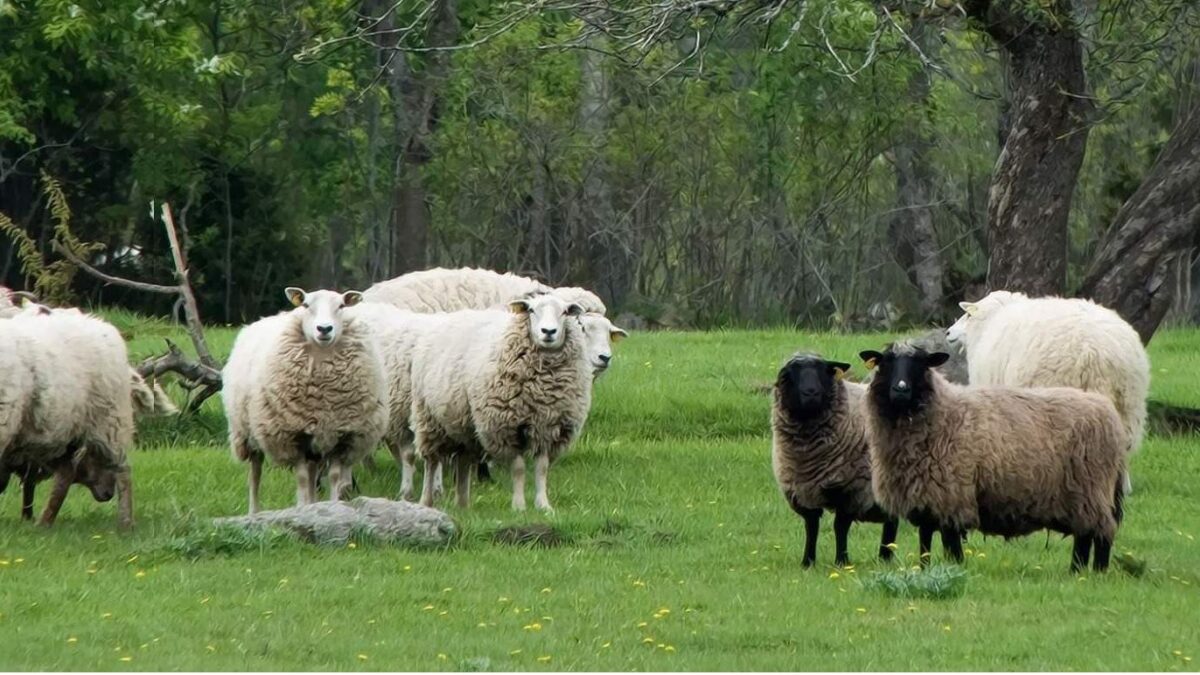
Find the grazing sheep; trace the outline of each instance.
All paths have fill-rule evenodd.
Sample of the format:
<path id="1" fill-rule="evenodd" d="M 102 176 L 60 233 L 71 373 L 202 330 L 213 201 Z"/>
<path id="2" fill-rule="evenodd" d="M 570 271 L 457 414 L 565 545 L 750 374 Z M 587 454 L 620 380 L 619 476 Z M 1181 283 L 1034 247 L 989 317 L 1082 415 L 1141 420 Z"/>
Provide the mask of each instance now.
<path id="1" fill-rule="evenodd" d="M 382 362 L 374 336 L 345 309 L 358 303 L 363 295 L 356 291 L 341 293 L 324 290 L 308 292 L 290 286 L 285 293 L 296 309 L 256 321 L 240 331 L 223 372 L 223 397 L 228 421 L 231 450 L 236 459 L 249 462 L 249 513 L 259 511 L 258 493 L 264 455 L 296 472 L 298 505 L 316 501 L 316 482 L 324 464 L 329 466 L 330 500 L 338 500 L 349 481 L 348 469 L 376 447 L 387 429 L 389 398 Z"/>
<path id="2" fill-rule="evenodd" d="M 817 539 L 822 510 L 835 512 L 836 565 L 848 565 L 847 538 L 854 520 L 884 523 L 879 555 L 884 560 L 891 560 L 898 522 L 880 509 L 872 494 L 870 464 L 865 425 L 862 413 L 866 385 L 845 382 L 842 375 L 850 369 L 849 364 L 827 361 L 815 355 L 801 353 L 794 356 L 781 368 L 774 388 L 772 461 L 775 477 L 788 504 L 805 521 L 806 537 L 802 563 L 806 568 L 815 564 Z"/>
<path id="3" fill-rule="evenodd" d="M 570 319 L 583 313 L 581 307 L 550 294 L 512 301 L 509 313 L 492 310 L 459 312 L 437 316 L 440 326 L 419 336 L 413 359 L 413 424 L 418 452 L 434 467 L 449 459 L 455 458 L 458 505 L 469 505 L 470 467 L 482 457 L 512 462 L 513 509 L 524 510 L 525 454 L 535 457 L 536 508 L 551 510 L 546 483 L 549 463 L 571 444 L 585 423 L 591 403 L 592 368 L 585 357 L 581 323 Z M 434 472 L 426 468 L 422 504 L 432 505 Z"/>
<path id="4" fill-rule="evenodd" d="M 1031 298 L 1019 293 L 996 291 L 975 303 L 959 303 L 965 313 L 946 333 L 951 343 L 965 343 L 971 383 L 975 385 L 991 384 L 1030 387 L 1072 387 L 1105 395 L 1112 401 L 1122 420 L 1130 442 L 1129 453 L 1135 452 L 1141 443 L 1147 415 L 1146 403 L 1150 380 L 1150 363 L 1138 333 L 1114 311 L 1088 300 L 1051 297 Z M 1124 488 L 1127 494 L 1132 490 L 1127 474 Z"/>
<path id="5" fill-rule="evenodd" d="M 587 312 L 606 314 L 606 307 L 594 293 L 578 287 L 553 288 L 532 279 L 508 273 L 499 273 L 485 269 L 465 268 L 453 269 L 436 268 L 409 273 L 393 279 L 374 284 L 364 292 L 364 300 L 390 304 L 399 308 L 422 313 L 448 312 L 472 309 L 502 309 L 512 300 L 527 294 L 552 292 L 560 296 L 565 302 L 578 304 Z"/>
<path id="6" fill-rule="evenodd" d="M 1095 547 L 1094 570 L 1106 570 L 1122 510 L 1122 482 L 1129 439 L 1111 402 L 1102 395 L 1070 388 L 964 387 L 947 382 L 935 369 L 950 357 L 901 343 L 889 346 L 884 352 L 865 351 L 859 356 L 878 369 L 869 386 L 865 407 L 872 465 L 873 489 L 884 510 L 906 518 L 920 529 L 921 562 L 926 562 L 934 530 L 940 531 L 944 547 L 954 560 L 962 561 L 961 535 L 969 529 L 1013 538 L 1046 528 L 1074 536 L 1072 571 L 1086 567 L 1091 547 Z"/>
<path id="7" fill-rule="evenodd" d="M 0 392 L 0 483 L 7 483 L 9 475 L 16 474 L 23 480 L 22 516 L 32 518 L 32 502 L 36 483 L 52 476 L 55 484 L 39 522 L 45 525 L 53 524 L 72 484 L 86 484 L 98 501 L 107 501 L 119 494 L 118 524 L 123 530 L 133 525 L 131 475 L 126 453 L 133 440 L 132 399 L 125 343 L 116 329 L 102 320 L 76 311 L 40 316 L 21 314 L 0 322 L 0 368 L 5 374 Z"/>

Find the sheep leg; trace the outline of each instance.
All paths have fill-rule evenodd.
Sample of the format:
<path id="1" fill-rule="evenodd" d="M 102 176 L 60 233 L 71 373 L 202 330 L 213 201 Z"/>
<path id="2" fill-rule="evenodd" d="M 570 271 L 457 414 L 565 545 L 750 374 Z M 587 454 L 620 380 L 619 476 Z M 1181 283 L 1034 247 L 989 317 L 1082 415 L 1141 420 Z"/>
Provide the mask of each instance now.
<path id="1" fill-rule="evenodd" d="M 311 504 L 316 502 L 318 493 L 317 490 L 318 481 L 323 473 L 321 463 L 314 461 L 309 461 L 308 481 L 307 490 L 307 503 Z"/>
<path id="2" fill-rule="evenodd" d="M 805 545 L 802 560 L 802 567 L 810 567 L 814 565 L 816 560 L 816 550 L 820 521 L 822 514 L 821 509 L 816 509 L 796 508 L 797 512 L 801 515 L 805 523 Z"/>
<path id="3" fill-rule="evenodd" d="M 309 462 L 302 460 L 295 465 L 295 475 L 297 486 L 297 493 L 296 502 L 298 506 L 306 505 L 311 503 L 310 496 L 310 487 L 312 482 L 310 477 L 311 467 Z"/>
<path id="4" fill-rule="evenodd" d="M 1074 538 L 1074 543 L 1070 571 L 1073 573 L 1078 573 L 1086 569 L 1094 536 L 1090 534 L 1084 535 L 1076 534 Z M 1099 547 L 1097 547 L 1097 552 L 1099 555 Z"/>
<path id="5" fill-rule="evenodd" d="M 65 500 L 69 489 L 75 478 L 75 467 L 71 461 L 63 461 L 56 467 L 53 475 L 54 481 L 49 498 L 38 524 L 47 527 L 53 524 Z"/>
<path id="6" fill-rule="evenodd" d="M 22 493 L 21 514 L 22 520 L 33 520 L 33 504 L 35 496 L 36 483 L 32 476 L 26 475 L 22 480 Z"/>
<path id="7" fill-rule="evenodd" d="M 850 564 L 848 553 L 848 534 L 854 519 L 849 513 L 842 511 L 837 511 L 835 514 L 834 524 L 835 540 L 835 564 L 839 566 L 846 566 Z"/>
<path id="8" fill-rule="evenodd" d="M 434 471 L 434 478 L 433 493 L 435 498 L 441 499 L 444 494 L 445 490 L 444 488 L 443 463 L 439 461 Z"/>
<path id="9" fill-rule="evenodd" d="M 341 501 L 343 491 L 348 481 L 346 480 L 347 468 L 340 462 L 333 462 L 330 467 L 329 472 L 329 501 Z"/>
<path id="10" fill-rule="evenodd" d="M 513 490 L 512 497 L 512 509 L 516 511 L 522 511 L 526 510 L 525 488 L 525 458 L 521 455 L 516 455 L 513 460 L 511 469 Z M 486 466 L 486 462 L 482 462 L 477 466 L 481 467 Z"/>
<path id="11" fill-rule="evenodd" d="M 1093 541 L 1094 547 L 1093 571 L 1098 572 L 1103 572 L 1107 570 L 1109 565 L 1113 540 L 1102 536 L 1096 536 Z"/>
<path id="12" fill-rule="evenodd" d="M 546 512 L 552 512 L 553 508 L 550 503 L 548 496 L 547 480 L 550 461 L 549 455 L 545 453 L 540 453 L 535 456 L 535 507 L 540 510 Z"/>
<path id="13" fill-rule="evenodd" d="M 893 558 L 898 529 L 898 521 L 894 519 L 887 519 L 883 524 L 879 556 L 882 561 L 889 561 Z"/>
<path id="14" fill-rule="evenodd" d="M 928 566 L 930 561 L 933 536 L 935 529 L 932 525 L 925 525 L 923 524 L 919 526 L 919 560 L 922 567 Z"/>
<path id="15" fill-rule="evenodd" d="M 388 446 L 401 470 L 400 499 L 404 501 L 411 501 L 413 495 L 415 468 L 414 455 L 415 457 L 415 449 L 410 445 L 398 450 L 390 444 Z"/>
<path id="16" fill-rule="evenodd" d="M 490 468 L 486 460 L 479 462 L 477 468 L 477 480 L 482 483 L 487 482 L 493 482 L 493 478 L 490 471 Z"/>
<path id="17" fill-rule="evenodd" d="M 422 506 L 432 507 L 434 502 L 434 478 L 435 474 L 440 472 L 441 466 L 441 459 L 429 457 L 425 461 L 425 472 L 423 478 L 423 489 L 420 502 Z"/>
<path id="18" fill-rule="evenodd" d="M 131 471 L 127 466 L 116 475 L 116 486 L 118 493 L 118 529 L 122 531 L 128 531 L 132 529 L 134 524 L 133 513 L 133 499 L 132 490 Z"/>
<path id="19" fill-rule="evenodd" d="M 963 538 L 960 530 L 953 528 L 946 527 L 941 529 L 941 535 L 944 552 L 948 557 L 956 563 L 961 564 L 964 558 L 962 544 Z"/>
<path id="20" fill-rule="evenodd" d="M 259 494 L 264 456 L 256 453 L 250 455 L 249 460 L 250 464 L 249 471 L 249 514 L 253 515 L 259 512 L 260 508 Z"/>
<path id="21" fill-rule="evenodd" d="M 455 472 L 457 504 L 459 508 L 468 508 L 470 504 L 470 490 L 471 470 L 474 463 L 473 459 L 463 452 L 459 452 L 455 457 Z"/>

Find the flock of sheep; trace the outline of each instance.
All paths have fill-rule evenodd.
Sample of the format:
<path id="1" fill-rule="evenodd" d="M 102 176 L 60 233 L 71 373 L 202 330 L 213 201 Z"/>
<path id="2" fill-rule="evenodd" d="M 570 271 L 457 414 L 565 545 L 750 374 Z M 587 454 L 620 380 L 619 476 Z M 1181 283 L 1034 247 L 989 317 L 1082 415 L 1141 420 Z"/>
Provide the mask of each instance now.
<path id="1" fill-rule="evenodd" d="M 801 352 L 784 364 L 774 386 L 772 463 L 779 488 L 806 526 L 803 564 L 814 565 L 819 521 L 825 509 L 833 512 L 837 564 L 848 564 L 847 537 L 853 521 L 883 522 L 880 557 L 891 558 L 900 518 L 918 526 L 921 560 L 928 560 L 933 534 L 940 533 L 948 556 L 961 561 L 963 539 L 971 529 L 1012 538 L 1045 528 L 1074 536 L 1072 567 L 1106 569 L 1130 484 L 1126 462 L 1142 441 L 1150 364 L 1137 333 L 1114 312 L 1085 300 L 1035 298 L 998 290 L 976 303 L 962 303 L 965 314 L 945 333 L 952 348 L 965 348 L 970 384 L 946 380 L 953 354 L 906 341 L 859 354 L 873 375 L 863 385 L 844 378 L 851 365 Z M 593 382 L 609 367 L 613 344 L 627 334 L 607 319 L 600 298 L 582 288 L 552 288 L 528 278 L 482 270 L 437 268 L 378 283 L 364 292 L 286 289 L 293 309 L 257 321 L 240 330 L 223 373 L 223 397 L 233 456 L 248 464 L 249 512 L 260 511 L 259 487 L 266 458 L 295 472 L 297 505 L 313 503 L 323 478 L 334 501 L 351 485 L 353 469 L 385 443 L 401 468 L 400 498 L 413 499 L 416 458 L 425 463 L 420 503 L 430 507 L 441 493 L 443 464 L 453 462 L 458 506 L 469 506 L 471 476 L 493 462 L 508 464 L 513 481 L 512 509 L 524 510 L 526 459 L 534 463 L 535 507 L 549 512 L 548 466 L 577 439 L 589 415 Z M 8 293 L 0 293 L 0 368 L 7 374 L 0 390 L 0 492 L 14 475 L 23 483 L 22 515 L 31 519 L 36 483 L 55 479 L 41 522 L 52 524 L 72 483 L 86 486 L 100 502 L 119 494 L 118 525 L 132 525 L 132 497 L 128 451 L 134 435 L 133 412 L 170 412 L 167 396 L 129 368 L 124 340 L 111 324 L 75 309 L 51 309 L 30 301 L 16 306 Z"/>
<path id="2" fill-rule="evenodd" d="M 965 345 L 970 385 L 951 383 L 938 371 L 953 355 L 905 341 L 859 355 L 873 375 L 865 385 L 844 380 L 850 364 L 799 353 L 784 364 L 776 380 L 773 413 L 773 468 L 782 494 L 807 527 L 803 564 L 814 565 L 819 521 L 824 510 L 834 511 L 836 563 L 848 564 L 847 534 L 854 521 L 884 522 L 879 557 L 891 558 L 900 518 L 918 526 L 921 563 L 928 562 L 933 534 L 938 532 L 949 557 L 962 561 L 962 541 L 969 530 L 1012 538 L 1047 528 L 1074 537 L 1071 570 L 1086 568 L 1091 555 L 1094 570 L 1107 569 L 1125 495 L 1131 490 L 1126 462 L 1140 443 L 1145 423 L 1150 365 L 1137 333 L 1113 311 L 1085 300 L 1034 298 L 998 290 L 976 303 L 961 303 L 965 313 L 946 333 L 951 344 Z"/>

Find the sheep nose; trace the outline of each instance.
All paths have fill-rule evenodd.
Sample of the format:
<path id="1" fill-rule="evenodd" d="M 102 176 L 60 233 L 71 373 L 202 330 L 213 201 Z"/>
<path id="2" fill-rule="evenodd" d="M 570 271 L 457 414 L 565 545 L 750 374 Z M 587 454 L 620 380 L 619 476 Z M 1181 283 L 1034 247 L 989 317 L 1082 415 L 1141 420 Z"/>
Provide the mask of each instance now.
<path id="1" fill-rule="evenodd" d="M 600 361 L 606 365 L 610 362 L 611 358 L 611 355 L 600 354 L 598 358 L 600 359 Z"/>
<path id="2" fill-rule="evenodd" d="M 323 336 L 329 335 L 333 331 L 333 326 L 327 324 L 325 325 L 320 325 L 316 326 L 316 329 L 319 334 Z"/>
<path id="3" fill-rule="evenodd" d="M 543 333 L 546 338 L 552 338 L 557 332 L 557 328 L 541 328 L 541 332 Z"/>
<path id="4" fill-rule="evenodd" d="M 800 390 L 801 395 L 808 397 L 815 397 L 820 394 L 820 390 L 817 388 L 804 388 Z"/>
<path id="5" fill-rule="evenodd" d="M 900 392 L 908 392 L 910 389 L 910 385 L 904 380 L 900 380 L 893 385 L 893 390 Z"/>

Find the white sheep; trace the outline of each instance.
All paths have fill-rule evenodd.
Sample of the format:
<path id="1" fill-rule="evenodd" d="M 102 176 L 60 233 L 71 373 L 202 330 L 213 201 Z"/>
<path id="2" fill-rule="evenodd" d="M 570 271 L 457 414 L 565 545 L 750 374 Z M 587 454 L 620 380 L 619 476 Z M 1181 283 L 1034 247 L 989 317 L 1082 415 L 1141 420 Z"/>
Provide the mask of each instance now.
<path id="1" fill-rule="evenodd" d="M 552 288 L 533 279 L 508 273 L 500 273 L 484 269 L 464 268 L 454 269 L 435 268 L 427 270 L 409 273 L 393 279 L 374 284 L 364 292 L 364 300 L 387 303 L 402 309 L 423 313 L 448 312 L 469 309 L 502 309 L 512 300 L 528 294 L 553 292 L 567 302 L 579 304 L 584 311 L 602 314 L 606 313 L 606 306 L 594 293 L 578 287 Z"/>
<path id="2" fill-rule="evenodd" d="M 117 329 L 100 319 L 76 311 L 40 316 L 21 314 L 0 322 L 0 366 L 5 374 L 0 391 L 0 474 L 16 473 L 25 480 L 22 515 L 31 517 L 34 484 L 53 475 L 55 483 L 40 521 L 45 525 L 53 524 L 72 483 L 86 484 L 98 501 L 106 501 L 119 494 L 118 525 L 124 529 L 133 525 L 131 475 L 126 453 L 133 440 L 132 400 L 126 347 Z"/>
<path id="3" fill-rule="evenodd" d="M 509 313 L 490 310 L 437 315 L 438 327 L 419 336 L 413 360 L 413 424 L 418 452 L 433 467 L 452 457 L 456 460 L 457 499 L 460 506 L 469 505 L 470 466 L 482 457 L 512 462 L 513 509 L 524 510 L 525 455 L 532 455 L 535 462 L 536 508 L 551 510 L 547 487 L 549 462 L 566 449 L 582 429 L 590 408 L 593 370 L 585 356 L 581 323 L 570 319 L 583 313 L 580 305 L 566 303 L 551 293 L 512 301 Z M 434 472 L 426 468 L 422 504 L 432 505 Z"/>
<path id="4" fill-rule="evenodd" d="M 223 396 L 228 423 L 231 450 L 236 459 L 249 462 L 249 513 L 259 511 L 259 486 L 264 455 L 296 472 L 298 505 L 316 501 L 316 481 L 324 465 L 329 465 L 330 500 L 338 500 L 349 481 L 348 469 L 376 447 L 387 429 L 389 400 L 380 353 L 371 331 L 343 309 L 356 304 L 363 298 L 360 292 L 311 291 L 289 287 L 285 293 L 296 309 L 259 320 L 241 330 L 223 372 Z"/>
<path id="5" fill-rule="evenodd" d="M 1129 452 L 1135 452 L 1142 441 L 1147 413 L 1146 404 L 1150 381 L 1150 362 L 1137 332 L 1115 312 L 1089 300 L 1052 297 L 1031 298 L 1019 293 L 996 291 L 975 303 L 959 303 L 965 314 L 946 331 L 949 341 L 965 343 L 971 385 L 995 384 L 1028 387 L 1067 386 L 1100 393 L 1111 399 L 1122 420 L 1131 445 Z M 1126 494 L 1132 489 L 1125 473 Z"/>

